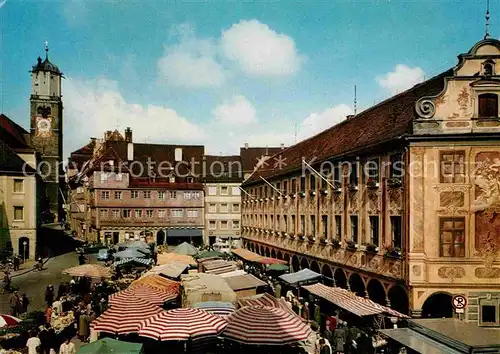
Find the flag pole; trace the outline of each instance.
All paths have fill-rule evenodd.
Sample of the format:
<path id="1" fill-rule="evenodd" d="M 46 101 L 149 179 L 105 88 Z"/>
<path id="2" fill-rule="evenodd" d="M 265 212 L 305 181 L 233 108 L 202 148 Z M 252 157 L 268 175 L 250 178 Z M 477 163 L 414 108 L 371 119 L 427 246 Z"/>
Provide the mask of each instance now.
<path id="1" fill-rule="evenodd" d="M 310 165 L 304 160 L 306 159 L 302 159 L 302 162 L 308 167 L 318 176 L 328 184 L 331 188 L 335 189 L 338 187 L 336 187 L 327 179 L 320 173 L 317 171 Z"/>
<path id="2" fill-rule="evenodd" d="M 260 178 L 274 190 L 278 192 L 281 197 L 283 195 L 281 191 L 280 191 L 276 188 L 264 178 L 261 175 Z"/>

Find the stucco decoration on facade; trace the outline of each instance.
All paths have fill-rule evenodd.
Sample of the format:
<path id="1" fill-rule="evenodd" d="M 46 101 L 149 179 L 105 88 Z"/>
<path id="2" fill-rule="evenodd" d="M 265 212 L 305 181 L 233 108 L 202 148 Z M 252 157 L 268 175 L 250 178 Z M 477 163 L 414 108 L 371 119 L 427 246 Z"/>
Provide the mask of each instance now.
<path id="1" fill-rule="evenodd" d="M 463 278 L 464 277 L 466 273 L 464 268 L 460 267 L 440 267 L 438 270 L 438 276 L 443 279 L 451 279 L 452 281 L 455 279 Z"/>
<path id="2" fill-rule="evenodd" d="M 411 237 L 413 240 L 412 251 L 416 252 L 423 251 L 424 243 L 423 238 L 424 228 L 423 217 L 424 210 L 422 201 L 424 196 L 424 182 L 422 166 L 424 165 L 424 155 L 425 151 L 424 148 L 418 147 L 411 148 L 412 159 L 415 163 L 410 172 L 413 176 L 413 182 L 411 186 L 413 190 L 411 194 L 412 195 L 411 208 L 412 208 L 411 212 L 413 216 L 411 227 Z"/>
<path id="3" fill-rule="evenodd" d="M 476 268 L 475 271 L 475 275 L 477 278 L 484 279 L 493 279 L 500 278 L 500 268 L 496 268 L 487 267 L 483 268 Z"/>

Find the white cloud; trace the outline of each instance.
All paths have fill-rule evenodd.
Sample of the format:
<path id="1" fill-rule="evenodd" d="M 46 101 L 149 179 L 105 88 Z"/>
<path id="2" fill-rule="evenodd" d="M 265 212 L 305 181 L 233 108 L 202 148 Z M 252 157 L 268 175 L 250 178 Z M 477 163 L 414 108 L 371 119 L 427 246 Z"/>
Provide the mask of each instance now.
<path id="1" fill-rule="evenodd" d="M 248 125 L 256 120 L 256 113 L 255 109 L 251 103 L 243 96 L 239 95 L 235 95 L 230 99 L 215 107 L 212 113 L 216 121 L 226 124 L 237 125 Z"/>
<path id="2" fill-rule="evenodd" d="M 298 71 L 303 60 L 297 51 L 294 40 L 287 35 L 278 33 L 272 29 L 267 25 L 255 20 L 246 21 L 242 20 L 227 30 L 223 31 L 221 41 L 222 51 L 227 58 L 236 62 L 240 65 L 245 73 L 252 76 L 285 76 L 290 75 Z"/>
<path id="3" fill-rule="evenodd" d="M 66 21 L 69 26 L 78 26 L 87 23 L 88 15 L 88 10 L 87 5 L 85 1 L 77 0 L 65 0 L 62 4 L 62 12 L 64 17 Z"/>
<path id="4" fill-rule="evenodd" d="M 0 1 L 0 8 L 1 8 L 6 4 L 7 0 L 4 0 Z"/>
<path id="5" fill-rule="evenodd" d="M 158 67 L 160 78 L 164 82 L 173 86 L 190 88 L 217 87 L 222 85 L 225 80 L 225 74 L 223 68 L 217 60 L 217 43 L 210 39 L 203 39 L 197 38 L 194 34 L 194 29 L 190 26 L 185 24 L 176 27 L 170 31 L 171 36 L 179 37 L 179 43 L 172 46 L 166 46 L 164 56 L 158 60 Z"/>
<path id="6" fill-rule="evenodd" d="M 338 105 L 327 109 L 322 112 L 318 113 L 311 113 L 298 127 L 298 136 L 300 140 L 302 140 L 312 136 L 340 122 L 346 118 L 346 116 L 352 114 L 352 109 L 348 106 L 344 104 L 340 104 Z"/>
<path id="7" fill-rule="evenodd" d="M 392 94 L 398 93 L 410 88 L 424 80 L 424 71 L 419 67 L 415 67 L 411 68 L 403 64 L 399 64 L 395 66 L 395 70 L 384 75 L 376 78 L 378 84 L 382 87 L 390 90 Z"/>
<path id="8" fill-rule="evenodd" d="M 138 142 L 146 141 L 160 143 L 202 143 L 206 138 L 206 134 L 200 127 L 181 116 L 174 110 L 167 107 L 152 105 L 141 105 L 126 102 L 120 92 L 116 82 L 104 79 L 90 80 L 81 80 L 68 77 L 64 82 L 64 99 L 65 109 L 64 126 L 65 132 L 64 137 L 65 156 L 89 142 L 89 137 L 102 138 L 105 131 L 116 129 L 118 125 L 123 134 L 124 128 L 129 126 L 133 129 L 134 140 Z"/>

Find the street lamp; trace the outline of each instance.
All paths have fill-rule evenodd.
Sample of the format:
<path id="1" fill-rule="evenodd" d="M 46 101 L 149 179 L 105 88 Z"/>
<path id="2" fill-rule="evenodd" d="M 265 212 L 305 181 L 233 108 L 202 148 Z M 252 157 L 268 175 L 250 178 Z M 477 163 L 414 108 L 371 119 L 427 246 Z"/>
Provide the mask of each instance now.
<path id="1" fill-rule="evenodd" d="M 26 256 L 27 245 L 28 243 L 29 242 L 25 241 L 23 243 L 24 248 L 23 255 L 23 263 L 25 263 L 27 257 Z"/>

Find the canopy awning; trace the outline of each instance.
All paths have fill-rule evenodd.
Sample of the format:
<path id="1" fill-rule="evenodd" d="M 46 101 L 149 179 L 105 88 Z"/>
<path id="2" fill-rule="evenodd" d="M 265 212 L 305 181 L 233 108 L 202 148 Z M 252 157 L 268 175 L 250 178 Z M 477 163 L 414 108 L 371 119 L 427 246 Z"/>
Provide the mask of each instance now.
<path id="1" fill-rule="evenodd" d="M 281 275 L 279 278 L 290 284 L 294 284 L 294 285 L 299 283 L 313 280 L 321 277 L 321 274 L 315 272 L 309 269 L 305 268 L 297 272 L 288 274 Z"/>
<path id="2" fill-rule="evenodd" d="M 240 299 L 238 302 L 239 307 L 251 306 L 272 307 L 279 308 L 292 314 L 297 316 L 293 310 L 287 305 L 286 301 L 280 298 L 277 298 L 267 293 L 262 293 L 264 294 L 260 294 Z"/>
<path id="3" fill-rule="evenodd" d="M 119 259 L 136 258 L 147 258 L 148 256 L 136 249 L 132 248 L 127 248 L 126 250 L 115 253 L 114 257 L 116 258 L 114 259 L 121 258 Z"/>
<path id="4" fill-rule="evenodd" d="M 225 278 L 233 277 L 235 276 L 247 274 L 248 273 L 243 270 L 235 270 L 233 271 L 221 274 L 219 274 L 220 277 Z"/>
<path id="5" fill-rule="evenodd" d="M 154 267 L 145 274 L 146 277 L 146 275 L 157 274 L 161 274 L 174 279 L 179 277 L 185 270 L 188 266 L 188 265 L 178 262 L 172 262 L 165 265 L 162 265 Z"/>
<path id="6" fill-rule="evenodd" d="M 264 264 L 287 264 L 287 262 L 283 260 L 280 260 L 275 258 L 265 257 L 251 251 L 242 248 L 238 248 L 232 251 L 234 254 L 242 258 L 247 261 L 252 262 L 254 262 Z"/>
<path id="7" fill-rule="evenodd" d="M 205 271 L 205 273 L 214 274 L 221 274 L 234 271 L 237 270 L 237 266 L 235 262 L 223 260 L 213 260 L 211 261 L 207 261 L 202 263 L 202 265 Z"/>
<path id="8" fill-rule="evenodd" d="M 191 229 L 167 229 L 166 236 L 167 237 L 188 237 L 186 238 L 193 237 L 202 237 L 202 230 L 193 228 Z"/>
<path id="9" fill-rule="evenodd" d="M 419 353 L 432 354 L 459 354 L 463 352 L 457 351 L 450 347 L 438 342 L 415 331 L 409 328 L 398 328 L 396 329 L 391 329 L 379 330 L 379 332 L 388 337 Z"/>
<path id="10" fill-rule="evenodd" d="M 95 353 L 104 354 L 120 353 L 135 354 L 143 354 L 143 344 L 132 343 L 123 341 L 116 340 L 111 338 L 102 338 L 92 343 L 84 345 L 78 349 L 77 354 L 97 354 Z"/>
<path id="11" fill-rule="evenodd" d="M 113 266 L 117 267 L 125 265 L 132 265 L 143 266 L 147 267 L 152 264 L 153 260 L 152 259 L 138 258 L 125 258 L 118 261 L 114 262 Z"/>
<path id="12" fill-rule="evenodd" d="M 240 275 L 227 278 L 224 279 L 233 291 L 237 291 L 255 288 L 262 286 L 267 286 L 268 284 L 251 274 L 243 274 L 245 275 Z"/>
<path id="13" fill-rule="evenodd" d="M 173 251 L 174 253 L 182 255 L 188 255 L 193 256 L 199 253 L 198 249 L 192 245 L 186 242 L 184 242 L 174 248 Z"/>
<path id="14" fill-rule="evenodd" d="M 341 308 L 361 317 L 385 313 L 391 316 L 402 318 L 408 318 L 410 317 L 389 308 L 376 303 L 369 299 L 358 296 L 347 290 L 336 287 L 329 287 L 323 284 L 317 283 L 312 285 L 302 286 L 302 287 L 310 292 L 310 293 L 320 297 L 336 305 Z"/>

